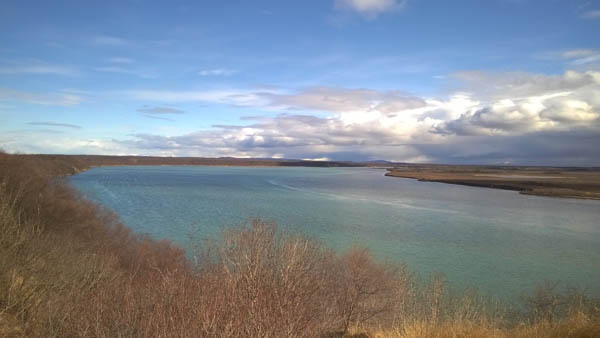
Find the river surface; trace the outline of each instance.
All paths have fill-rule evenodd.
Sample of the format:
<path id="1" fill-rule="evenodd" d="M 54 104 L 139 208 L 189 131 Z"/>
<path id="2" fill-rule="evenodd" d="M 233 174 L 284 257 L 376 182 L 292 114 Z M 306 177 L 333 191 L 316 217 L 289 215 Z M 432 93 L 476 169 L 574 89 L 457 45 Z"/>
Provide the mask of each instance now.
<path id="1" fill-rule="evenodd" d="M 565 284 L 587 287 L 591 294 L 600 295 L 600 201 L 565 199 L 520 195 L 516 192 L 436 183 L 419 182 L 411 179 L 385 177 L 383 170 L 363 168 L 274 168 L 252 167 L 162 166 L 124 166 L 95 168 L 70 178 L 72 184 L 88 198 L 115 211 L 126 225 L 136 231 L 159 239 L 167 238 L 187 247 L 190 236 L 215 235 L 223 226 L 236 225 L 254 217 L 277 222 L 280 227 L 302 232 L 319 239 L 339 251 L 356 244 L 369 247 L 378 258 L 402 262 L 425 279 L 431 273 L 442 272 L 454 287 L 475 286 L 483 292 L 503 298 L 517 297 L 543 281 L 559 281 Z"/>

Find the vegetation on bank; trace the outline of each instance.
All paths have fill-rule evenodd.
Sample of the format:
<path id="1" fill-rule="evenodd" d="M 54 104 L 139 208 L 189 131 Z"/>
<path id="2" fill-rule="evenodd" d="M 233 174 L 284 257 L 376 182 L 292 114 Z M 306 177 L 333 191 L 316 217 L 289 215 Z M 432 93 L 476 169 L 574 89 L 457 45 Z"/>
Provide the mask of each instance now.
<path id="1" fill-rule="evenodd" d="M 396 165 L 385 174 L 386 176 L 416 179 L 420 181 L 436 182 L 490 188 L 518 191 L 522 194 L 543 196 L 600 200 L 600 169 L 591 167 L 583 168 L 536 167 L 498 166 L 471 166 L 414 164 Z"/>
<path id="2" fill-rule="evenodd" d="M 322 161 L 258 158 L 234 158 L 226 157 L 214 158 L 192 157 L 168 157 L 146 156 L 124 156 L 102 155 L 66 155 L 44 154 L 37 154 L 35 155 L 16 155 L 22 158 L 27 158 L 40 161 L 49 162 L 64 174 L 74 174 L 88 169 L 92 167 L 103 166 L 144 165 L 191 165 L 214 166 L 250 166 L 283 167 L 361 167 L 371 165 L 371 163 L 345 162 L 335 161 Z"/>
<path id="3" fill-rule="evenodd" d="M 300 235 L 280 232 L 275 225 L 255 220 L 236 228 L 226 229 L 218 240 L 200 241 L 189 260 L 182 249 L 167 241 L 157 241 L 132 233 L 110 212 L 85 200 L 59 177 L 87 165 L 68 158 L 0 154 L 0 336 L 185 337 L 330 337 L 346 335 L 383 337 L 600 337 L 600 302 L 574 290 L 559 292 L 555 285 L 540 286 L 519 308 L 508 308 L 469 291 L 457 295 L 448 291 L 441 276 L 422 282 L 402 265 L 376 262 L 366 249 L 354 248 L 343 254 L 335 253 L 318 242 Z"/>

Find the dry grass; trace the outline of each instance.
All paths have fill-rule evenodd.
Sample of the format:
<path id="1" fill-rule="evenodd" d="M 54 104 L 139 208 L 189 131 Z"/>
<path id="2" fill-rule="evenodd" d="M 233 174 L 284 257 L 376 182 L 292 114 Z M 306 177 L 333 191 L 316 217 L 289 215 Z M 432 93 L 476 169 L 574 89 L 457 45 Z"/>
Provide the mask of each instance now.
<path id="1" fill-rule="evenodd" d="M 556 197 L 591 199 L 600 199 L 600 171 L 596 168 L 575 168 L 541 167 L 483 166 L 436 165 L 400 165 L 388 170 L 385 176 L 411 178 L 423 181 L 439 182 L 453 184 L 500 189 L 515 190 L 523 194 Z"/>
<path id="2" fill-rule="evenodd" d="M 187 259 L 182 249 L 167 241 L 158 241 L 134 235 L 123 226 L 113 214 L 84 200 L 58 177 L 81 165 L 61 159 L 0 154 L 0 336 L 91 337 L 387 337 L 600 337 L 600 303 L 574 290 L 562 291 L 553 284 L 542 285 L 533 295 L 524 299 L 524 311 L 511 311 L 471 291 L 454 295 L 446 289 L 443 277 L 438 276 L 421 283 L 402 265 L 377 263 L 365 249 L 354 248 L 343 254 L 334 253 L 314 239 L 278 231 L 275 225 L 253 220 L 240 227 L 225 229 L 221 237 L 200 243 L 193 262 Z"/>

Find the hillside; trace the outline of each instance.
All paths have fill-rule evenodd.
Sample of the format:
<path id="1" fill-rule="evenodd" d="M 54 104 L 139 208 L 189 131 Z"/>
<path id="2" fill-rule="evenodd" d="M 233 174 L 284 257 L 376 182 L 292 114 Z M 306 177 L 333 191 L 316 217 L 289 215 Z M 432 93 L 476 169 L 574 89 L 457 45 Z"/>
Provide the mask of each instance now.
<path id="1" fill-rule="evenodd" d="M 250 219 L 247 224 L 225 229 L 219 238 L 198 242 L 197 249 L 187 254 L 169 241 L 158 241 L 131 233 L 114 214 L 82 198 L 59 176 L 85 169 L 90 163 L 83 158 L 54 156 L 25 156 L 0 154 L 0 325 L 0 336 L 15 337 L 123 337 L 339 337 L 343 336 L 386 337 L 600 337 L 600 301 L 586 297 L 582 291 L 562 288 L 554 283 L 541 286 L 518 307 L 510 307 L 469 291 L 458 293 L 449 291 L 441 275 L 423 281 L 402 265 L 376 262 L 366 249 L 355 248 L 343 253 L 333 252 L 314 239 L 278 231 L 276 225 Z"/>

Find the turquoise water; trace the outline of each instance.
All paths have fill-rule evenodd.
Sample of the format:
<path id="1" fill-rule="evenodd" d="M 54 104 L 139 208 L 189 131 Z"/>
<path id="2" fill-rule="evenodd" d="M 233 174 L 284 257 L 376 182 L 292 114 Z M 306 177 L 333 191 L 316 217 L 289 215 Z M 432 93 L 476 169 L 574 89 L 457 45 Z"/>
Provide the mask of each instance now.
<path id="1" fill-rule="evenodd" d="M 190 234 L 216 234 L 222 226 L 240 224 L 252 216 L 275 221 L 282 227 L 305 233 L 323 240 L 329 246 L 342 250 L 354 244 L 366 245 L 380 258 L 403 262 L 424 277 L 433 272 L 442 272 L 454 286 L 476 286 L 482 291 L 502 297 L 513 297 L 532 289 L 535 284 L 548 280 L 586 287 L 593 294 L 600 295 L 600 201 L 561 199 L 520 195 L 516 192 L 385 177 L 383 170 L 363 168 L 276 168 L 165 166 L 125 166 L 95 168 L 71 178 L 71 183 L 89 198 L 116 211 L 124 222 L 136 232 L 146 233 L 156 238 L 167 238 L 186 246 Z"/>

